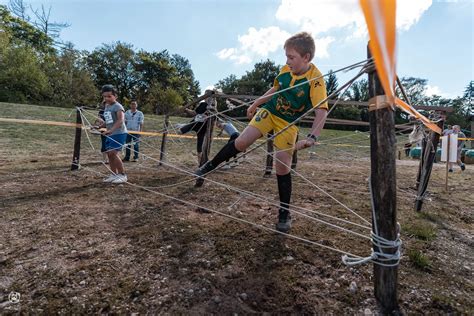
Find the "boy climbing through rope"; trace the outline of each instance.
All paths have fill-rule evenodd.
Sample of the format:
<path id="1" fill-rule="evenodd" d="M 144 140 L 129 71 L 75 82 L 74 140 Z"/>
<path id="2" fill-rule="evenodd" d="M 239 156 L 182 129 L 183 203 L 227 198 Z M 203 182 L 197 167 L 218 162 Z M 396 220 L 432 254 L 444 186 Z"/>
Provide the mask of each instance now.
<path id="1" fill-rule="evenodd" d="M 191 131 L 195 131 L 197 136 L 197 148 L 198 164 L 201 160 L 203 143 L 207 128 L 207 119 L 205 115 L 208 105 L 206 102 L 202 102 L 193 110 L 185 109 L 186 112 L 194 116 L 191 122 L 186 124 L 177 124 L 179 134 L 185 134 Z"/>
<path id="2" fill-rule="evenodd" d="M 106 131 L 102 133 L 106 138 L 105 146 L 111 169 L 114 174 L 105 179 L 104 182 L 118 184 L 123 183 L 127 181 L 127 177 L 125 173 L 122 161 L 120 157 L 120 153 L 126 139 L 127 131 L 124 121 L 124 109 L 122 105 L 117 102 L 117 92 L 114 86 L 110 85 L 104 85 L 101 90 L 103 99 L 105 106 L 103 116 L 105 117 L 101 127 L 106 127 Z"/>
<path id="3" fill-rule="evenodd" d="M 241 135 L 240 134 L 233 124 L 229 121 L 223 121 L 217 118 L 216 122 L 216 126 L 222 130 L 219 134 L 219 135 L 223 133 L 224 131 L 229 137 L 228 143 L 229 142 L 233 141 Z M 238 166 L 238 161 L 236 160 L 227 165 L 226 163 L 227 169 L 229 168 Z M 228 159 L 225 161 L 227 162 L 230 160 Z M 236 156 L 232 157 L 236 159 Z"/>
<path id="4" fill-rule="evenodd" d="M 280 206 L 276 230 L 287 233 L 291 227 L 291 218 L 289 210 L 292 188 L 290 169 L 293 151 L 313 146 L 318 138 L 326 120 L 328 106 L 326 101 L 315 109 L 315 117 L 311 130 L 306 139 L 296 143 L 298 128 L 293 125 L 284 131 L 279 133 L 283 129 L 326 98 L 326 90 L 325 83 L 318 68 L 311 62 L 315 53 L 315 44 L 311 35 L 305 32 L 301 32 L 287 39 L 284 45 L 287 61 L 274 81 L 273 87 L 251 105 L 247 111 L 248 118 L 252 120 L 239 137 L 225 145 L 214 158 L 199 168 L 195 173 L 198 178 L 195 186 L 202 186 L 204 180 L 203 176 L 215 169 L 222 162 L 245 150 L 259 138 L 273 130 L 275 134 L 274 144 L 277 149 L 275 166 L 277 177 Z M 256 109 L 263 104 L 263 106 L 255 116 Z M 306 82 L 296 87 L 293 86 Z"/>

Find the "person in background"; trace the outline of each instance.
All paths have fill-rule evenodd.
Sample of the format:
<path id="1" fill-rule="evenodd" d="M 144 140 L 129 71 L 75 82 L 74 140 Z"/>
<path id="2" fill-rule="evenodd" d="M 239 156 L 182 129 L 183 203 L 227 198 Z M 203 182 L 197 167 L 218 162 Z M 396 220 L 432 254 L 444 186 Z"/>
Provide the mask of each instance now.
<path id="1" fill-rule="evenodd" d="M 130 109 L 125 112 L 125 123 L 128 132 L 132 131 L 139 132 L 143 131 L 144 117 L 143 113 L 137 109 L 138 105 L 136 101 L 132 101 L 130 104 Z M 130 161 L 131 149 L 133 143 L 133 157 L 132 162 L 136 162 L 139 157 L 139 150 L 140 134 L 134 134 L 128 133 L 126 137 L 126 145 L 125 156 L 123 161 Z"/>
<path id="2" fill-rule="evenodd" d="M 452 128 L 452 134 L 457 134 L 458 138 L 457 151 L 457 163 L 460 167 L 463 172 L 466 168 L 465 165 L 461 160 L 461 155 L 463 146 L 464 148 L 465 140 L 459 140 L 459 138 L 466 138 L 465 134 L 462 132 L 459 125 L 454 125 Z M 449 172 L 453 172 L 453 169 L 454 163 L 450 163 L 449 170 Z"/>
<path id="3" fill-rule="evenodd" d="M 202 155 L 202 150 L 204 139 L 207 129 L 207 118 L 205 114 L 208 106 L 207 102 L 200 102 L 195 110 L 185 109 L 186 113 L 194 116 L 191 122 L 183 124 L 177 124 L 176 126 L 179 134 L 185 134 L 191 131 L 196 132 L 197 138 L 197 145 L 196 145 L 198 160 L 200 164 Z"/>

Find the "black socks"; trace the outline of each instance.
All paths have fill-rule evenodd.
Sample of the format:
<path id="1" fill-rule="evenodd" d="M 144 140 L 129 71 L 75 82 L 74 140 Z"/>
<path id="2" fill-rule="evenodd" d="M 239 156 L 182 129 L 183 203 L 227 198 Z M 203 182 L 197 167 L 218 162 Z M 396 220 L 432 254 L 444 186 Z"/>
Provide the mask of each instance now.
<path id="1" fill-rule="evenodd" d="M 282 217 L 286 218 L 288 216 L 289 212 L 289 207 L 291 196 L 292 191 L 291 172 L 285 175 L 277 175 L 278 189 L 279 194 L 280 204 L 279 216 Z"/>
<path id="2" fill-rule="evenodd" d="M 236 149 L 234 142 L 235 141 L 230 141 L 220 150 L 212 160 L 211 163 L 214 168 L 215 168 L 220 164 L 225 161 L 238 154 L 240 151 Z"/>

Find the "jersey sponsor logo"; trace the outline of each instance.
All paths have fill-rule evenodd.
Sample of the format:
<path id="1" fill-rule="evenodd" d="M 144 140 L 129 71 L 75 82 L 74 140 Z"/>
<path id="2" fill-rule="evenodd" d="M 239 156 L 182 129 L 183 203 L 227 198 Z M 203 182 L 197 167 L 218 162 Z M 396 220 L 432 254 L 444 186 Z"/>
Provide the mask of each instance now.
<path id="1" fill-rule="evenodd" d="M 303 111 L 305 107 L 304 105 L 296 109 L 291 107 L 291 103 L 289 101 L 284 98 L 279 96 L 277 100 L 276 109 L 278 111 L 282 114 L 286 116 L 295 116 L 296 113 L 299 113 Z"/>
<path id="2" fill-rule="evenodd" d="M 319 81 L 315 81 L 314 86 L 315 88 L 319 86 L 320 88 L 322 86 L 320 82 Z"/>

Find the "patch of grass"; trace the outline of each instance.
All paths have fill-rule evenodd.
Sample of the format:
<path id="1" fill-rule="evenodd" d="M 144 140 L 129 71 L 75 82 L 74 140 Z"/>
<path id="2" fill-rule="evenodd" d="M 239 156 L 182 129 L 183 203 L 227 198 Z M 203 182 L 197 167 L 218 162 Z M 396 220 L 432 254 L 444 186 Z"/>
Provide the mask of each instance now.
<path id="1" fill-rule="evenodd" d="M 454 307 L 453 306 L 453 300 L 450 298 L 444 295 L 440 294 L 433 294 L 432 299 L 432 304 L 433 306 L 446 312 L 450 312 L 451 313 L 456 311 Z"/>
<path id="2" fill-rule="evenodd" d="M 427 223 L 419 222 L 415 222 L 412 224 L 410 224 L 403 227 L 403 230 L 409 235 L 413 236 L 418 239 L 429 241 L 433 240 L 436 236 L 437 234 L 437 230 L 435 226 L 431 224 Z"/>
<path id="3" fill-rule="evenodd" d="M 415 249 L 411 249 L 409 250 L 408 251 L 408 255 L 410 260 L 414 265 L 416 267 L 422 270 L 430 270 L 431 264 L 430 259 L 419 250 Z"/>
<path id="4" fill-rule="evenodd" d="M 417 215 L 417 217 L 421 219 L 425 219 L 434 223 L 440 223 L 441 221 L 441 219 L 439 215 L 431 213 L 425 212 L 418 212 Z"/>

